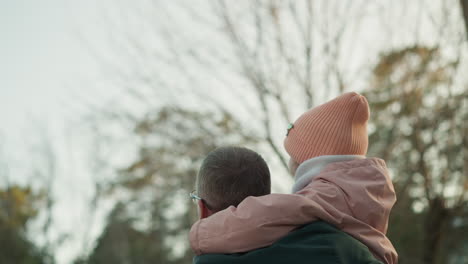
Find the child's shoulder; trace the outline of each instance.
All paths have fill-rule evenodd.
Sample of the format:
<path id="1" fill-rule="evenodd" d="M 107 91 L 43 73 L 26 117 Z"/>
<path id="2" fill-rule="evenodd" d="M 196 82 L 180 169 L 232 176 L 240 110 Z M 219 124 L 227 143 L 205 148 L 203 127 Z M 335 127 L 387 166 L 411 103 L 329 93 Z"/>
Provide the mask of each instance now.
<path id="1" fill-rule="evenodd" d="M 374 157 L 365 157 L 367 158 L 348 160 L 350 161 L 345 161 L 332 163 L 327 166 L 323 172 L 332 172 L 337 170 L 350 169 L 354 169 L 370 167 L 377 167 L 385 169 L 387 169 L 386 162 L 382 159 Z"/>

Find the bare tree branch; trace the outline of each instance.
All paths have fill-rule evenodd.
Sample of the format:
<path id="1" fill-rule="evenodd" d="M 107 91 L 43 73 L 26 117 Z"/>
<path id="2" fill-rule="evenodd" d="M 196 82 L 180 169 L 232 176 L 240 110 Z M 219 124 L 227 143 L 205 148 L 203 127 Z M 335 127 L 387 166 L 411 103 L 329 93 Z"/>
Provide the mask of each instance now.
<path id="1" fill-rule="evenodd" d="M 468 38 L 468 0 L 460 0 L 460 3 L 462 11 L 464 21 L 465 25 L 467 40 Z"/>

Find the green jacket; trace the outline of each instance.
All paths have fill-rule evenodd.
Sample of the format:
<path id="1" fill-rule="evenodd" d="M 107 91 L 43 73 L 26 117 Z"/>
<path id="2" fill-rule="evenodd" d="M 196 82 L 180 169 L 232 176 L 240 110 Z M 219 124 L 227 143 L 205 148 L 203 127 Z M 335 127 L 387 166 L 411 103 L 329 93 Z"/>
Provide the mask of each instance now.
<path id="1" fill-rule="evenodd" d="M 257 264 L 262 263 L 275 264 L 279 263 L 292 264 L 300 263 L 321 264 L 381 264 L 383 263 L 375 259 L 367 247 L 357 240 L 333 226 L 323 221 L 317 221 L 304 226 L 290 233 L 270 246 L 245 253 L 231 254 L 207 254 L 194 257 L 193 264 L 236 264 L 240 263 L 245 264 Z"/>

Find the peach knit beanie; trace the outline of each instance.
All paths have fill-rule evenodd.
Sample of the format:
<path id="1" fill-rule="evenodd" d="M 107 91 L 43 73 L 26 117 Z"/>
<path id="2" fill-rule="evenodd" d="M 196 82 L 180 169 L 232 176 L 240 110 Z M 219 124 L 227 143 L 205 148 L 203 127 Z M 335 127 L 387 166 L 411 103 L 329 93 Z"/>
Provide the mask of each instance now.
<path id="1" fill-rule="evenodd" d="M 294 161 L 300 164 L 306 160 L 319 156 L 326 155 L 366 155 L 368 145 L 367 122 L 369 118 L 369 107 L 366 98 L 354 92 L 346 93 L 326 103 L 313 108 L 301 115 L 288 129 L 288 134 L 284 141 L 284 147 Z"/>

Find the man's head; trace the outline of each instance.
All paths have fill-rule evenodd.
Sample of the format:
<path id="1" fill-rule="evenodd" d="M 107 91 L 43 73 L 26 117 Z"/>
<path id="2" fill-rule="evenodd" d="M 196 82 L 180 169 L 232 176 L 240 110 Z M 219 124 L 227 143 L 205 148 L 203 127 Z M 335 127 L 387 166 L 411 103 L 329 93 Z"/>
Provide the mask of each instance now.
<path id="1" fill-rule="evenodd" d="M 270 174 L 269 169 L 264 159 L 257 153 L 249 149 L 241 147 L 221 147 L 210 152 L 204 160 L 200 168 L 197 178 L 196 188 L 198 196 L 203 199 L 199 203 L 201 218 L 204 218 L 216 212 L 224 209 L 232 205 L 236 206 L 248 196 L 260 196 L 268 194 L 271 192 Z"/>

